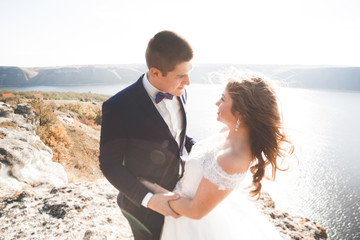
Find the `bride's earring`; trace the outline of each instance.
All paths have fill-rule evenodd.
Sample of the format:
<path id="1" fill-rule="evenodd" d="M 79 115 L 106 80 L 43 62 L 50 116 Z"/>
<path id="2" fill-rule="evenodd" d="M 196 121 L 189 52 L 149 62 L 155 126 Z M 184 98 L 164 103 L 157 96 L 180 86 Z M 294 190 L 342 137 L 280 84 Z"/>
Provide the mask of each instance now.
<path id="1" fill-rule="evenodd" d="M 238 119 L 236 123 L 235 130 L 236 131 L 238 131 L 238 129 L 240 125 L 240 123 L 241 123 L 239 119 Z"/>

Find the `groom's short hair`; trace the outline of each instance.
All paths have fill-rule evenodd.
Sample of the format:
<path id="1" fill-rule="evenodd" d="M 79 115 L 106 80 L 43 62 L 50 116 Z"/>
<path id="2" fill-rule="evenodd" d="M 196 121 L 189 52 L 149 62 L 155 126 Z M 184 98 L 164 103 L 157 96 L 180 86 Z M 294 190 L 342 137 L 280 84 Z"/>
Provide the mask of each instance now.
<path id="1" fill-rule="evenodd" d="M 193 51 L 189 43 L 183 38 L 177 34 L 173 32 L 169 31 L 161 31 L 154 36 L 149 42 L 146 51 L 146 62 L 149 69 L 153 67 L 158 68 L 162 73 L 165 77 L 169 71 L 170 72 L 174 70 L 177 64 L 184 62 L 190 61 L 193 57 Z"/>

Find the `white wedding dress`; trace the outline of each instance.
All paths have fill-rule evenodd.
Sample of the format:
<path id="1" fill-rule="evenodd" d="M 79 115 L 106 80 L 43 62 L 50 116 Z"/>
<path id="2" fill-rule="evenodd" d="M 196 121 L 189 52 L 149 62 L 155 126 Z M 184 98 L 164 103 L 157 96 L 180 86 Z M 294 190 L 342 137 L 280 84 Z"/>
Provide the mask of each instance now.
<path id="1" fill-rule="evenodd" d="M 216 206 L 213 210 L 200 220 L 191 219 L 183 216 L 177 219 L 167 216 L 165 220 L 162 232 L 161 240 L 258 240 L 263 240 L 282 239 L 271 223 L 267 221 L 264 217 L 240 190 L 234 190 L 229 196 Z M 246 173 L 240 174 L 230 175 L 223 171 L 217 163 L 215 156 L 215 149 L 216 137 L 212 137 L 201 141 L 195 144 L 186 162 L 184 176 L 177 184 L 174 191 L 184 197 L 190 198 L 194 197 L 202 177 L 206 178 L 219 186 L 219 189 L 236 189 L 245 178 Z"/>

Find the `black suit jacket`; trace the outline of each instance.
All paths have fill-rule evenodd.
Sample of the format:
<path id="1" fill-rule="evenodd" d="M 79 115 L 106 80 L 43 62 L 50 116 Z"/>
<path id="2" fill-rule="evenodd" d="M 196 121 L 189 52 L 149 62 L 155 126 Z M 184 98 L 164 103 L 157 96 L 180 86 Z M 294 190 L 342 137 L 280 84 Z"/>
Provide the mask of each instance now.
<path id="1" fill-rule="evenodd" d="M 179 167 L 182 154 L 186 149 L 189 153 L 194 142 L 192 139 L 186 136 L 186 116 L 184 108 L 186 101 L 186 92 L 178 98 L 182 106 L 183 120 L 184 126 L 181 135 L 181 144 L 179 146 L 173 137 L 166 123 L 163 119 L 145 90 L 142 82 L 143 74 L 137 82 L 116 94 L 104 103 L 102 109 L 102 121 L 100 145 L 100 167 L 107 180 L 120 191 L 118 199 L 119 207 L 129 212 L 137 218 L 147 215 L 150 210 L 141 206 L 142 200 L 149 191 L 144 185 L 139 182 L 138 177 L 152 181 L 169 190 L 174 188 L 179 177 Z"/>

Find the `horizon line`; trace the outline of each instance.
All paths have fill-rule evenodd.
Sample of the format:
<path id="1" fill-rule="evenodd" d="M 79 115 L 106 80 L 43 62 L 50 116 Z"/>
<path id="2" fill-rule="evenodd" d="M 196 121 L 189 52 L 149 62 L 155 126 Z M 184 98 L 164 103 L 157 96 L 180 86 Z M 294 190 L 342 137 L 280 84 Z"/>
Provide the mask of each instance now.
<path id="1" fill-rule="evenodd" d="M 347 65 L 341 64 L 343 65 L 329 64 L 293 64 L 271 63 L 209 63 L 193 62 L 193 65 L 253 65 L 274 66 L 282 66 L 313 67 L 360 67 L 360 65 Z M 74 67 L 95 66 L 122 66 L 141 65 L 146 66 L 146 63 L 101 63 L 95 64 L 79 64 L 57 65 L 35 66 L 30 66 L 8 65 L 0 65 L 0 67 L 9 67 L 28 68 L 53 68 L 70 67 Z"/>

